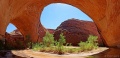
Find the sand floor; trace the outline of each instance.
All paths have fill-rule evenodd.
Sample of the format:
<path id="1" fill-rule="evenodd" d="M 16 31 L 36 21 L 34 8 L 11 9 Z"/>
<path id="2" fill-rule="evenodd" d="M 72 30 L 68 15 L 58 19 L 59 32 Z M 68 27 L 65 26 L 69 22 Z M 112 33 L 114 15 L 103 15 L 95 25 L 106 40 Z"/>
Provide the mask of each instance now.
<path id="1" fill-rule="evenodd" d="M 51 53 L 39 52 L 31 50 L 12 50 L 12 53 L 18 56 L 29 58 L 84 58 L 88 56 L 96 54 L 104 51 L 108 49 L 109 48 L 103 47 L 99 47 L 99 48 L 94 50 L 85 52 L 81 52 L 77 54 L 69 54 L 65 55 L 67 54 L 63 55 L 53 54 Z"/>

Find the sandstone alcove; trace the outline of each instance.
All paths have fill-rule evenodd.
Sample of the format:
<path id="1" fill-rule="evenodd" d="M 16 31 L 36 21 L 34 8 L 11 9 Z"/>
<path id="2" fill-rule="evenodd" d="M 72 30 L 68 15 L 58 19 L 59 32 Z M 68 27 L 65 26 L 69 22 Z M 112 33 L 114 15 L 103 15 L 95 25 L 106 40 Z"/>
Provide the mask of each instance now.
<path id="1" fill-rule="evenodd" d="M 67 0 L 48 0 L 50 1 L 42 0 L 0 0 L 0 33 L 1 35 L 5 35 L 5 33 L 7 26 L 9 23 L 13 23 L 20 31 L 24 36 L 30 34 L 31 37 L 33 42 L 36 42 L 39 38 L 40 42 L 41 40 L 44 35 L 46 30 L 41 24 L 39 18 L 40 20 L 40 16 L 42 11 L 44 7 L 52 3 L 64 3 L 72 5 L 80 9 L 90 17 L 91 17 L 96 24 L 100 33 L 104 39 L 104 43 L 105 42 L 107 46 L 119 46 L 120 44 L 120 39 L 119 41 L 120 35 L 119 37 L 120 31 L 119 32 L 120 25 L 119 21 L 120 15 L 120 10 L 119 12 L 120 6 L 119 7 L 120 3 L 120 0 L 93 0 L 95 1 L 87 0 L 73 0 L 75 1 Z"/>

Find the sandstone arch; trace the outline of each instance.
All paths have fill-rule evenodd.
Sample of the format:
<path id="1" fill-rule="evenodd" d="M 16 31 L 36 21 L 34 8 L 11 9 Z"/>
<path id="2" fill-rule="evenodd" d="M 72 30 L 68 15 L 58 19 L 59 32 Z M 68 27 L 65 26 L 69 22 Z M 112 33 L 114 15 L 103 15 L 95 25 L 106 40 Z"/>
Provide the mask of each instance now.
<path id="1" fill-rule="evenodd" d="M 24 36 L 28 34 L 30 34 L 31 37 L 34 42 L 37 41 L 38 37 L 41 41 L 43 35 L 41 35 L 45 33 L 45 28 L 43 28 L 43 27 L 39 21 L 40 15 L 43 8 L 47 5 L 53 3 L 64 3 L 72 5 L 80 9 L 93 19 L 97 26 L 99 30 L 99 31 L 103 37 L 105 41 L 105 43 L 109 46 L 117 46 L 117 45 L 119 46 L 120 39 L 118 38 L 120 38 L 119 33 L 120 35 L 119 27 L 120 29 L 119 17 L 120 19 L 120 10 L 119 12 L 120 6 L 120 0 L 93 0 L 95 1 L 91 0 L 0 0 L 0 34 L 4 35 L 5 34 L 5 30 L 8 24 L 8 23 L 12 23 L 21 31 Z M 38 33 L 39 31 L 39 35 Z"/>

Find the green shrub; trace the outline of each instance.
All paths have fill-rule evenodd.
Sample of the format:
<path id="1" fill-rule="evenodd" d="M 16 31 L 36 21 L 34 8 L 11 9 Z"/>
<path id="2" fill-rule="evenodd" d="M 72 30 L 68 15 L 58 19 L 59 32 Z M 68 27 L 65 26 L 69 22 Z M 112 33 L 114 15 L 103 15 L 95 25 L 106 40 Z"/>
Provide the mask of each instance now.
<path id="1" fill-rule="evenodd" d="M 53 34 L 51 34 L 47 31 L 44 37 L 43 38 L 43 44 L 45 47 L 49 47 L 54 45 L 54 39 Z"/>
<path id="2" fill-rule="evenodd" d="M 50 47 L 54 46 L 54 39 L 53 34 L 51 34 L 47 31 L 44 37 L 43 38 L 43 42 L 39 43 L 33 43 L 32 45 L 32 49 L 35 50 L 44 51 L 48 51 L 50 49 L 46 47 Z"/>
<path id="3" fill-rule="evenodd" d="M 99 46 L 96 46 L 99 44 L 95 41 L 97 41 L 97 36 L 93 36 L 91 35 L 89 36 L 87 41 L 86 42 L 82 42 L 82 40 L 79 44 L 80 47 L 79 48 L 75 48 L 67 47 L 68 46 L 72 46 L 70 45 L 72 44 L 68 43 L 65 45 L 66 42 L 65 37 L 62 32 L 60 35 L 60 37 L 58 41 L 54 41 L 54 39 L 53 35 L 48 32 L 46 32 L 46 34 L 44 38 L 43 37 L 43 42 L 39 43 L 33 43 L 32 46 L 33 46 L 32 49 L 37 51 L 46 52 L 51 52 L 59 54 L 70 53 L 78 53 L 84 51 L 88 51 L 94 49 L 95 49 Z"/>
<path id="4" fill-rule="evenodd" d="M 85 42 L 80 41 L 82 42 L 79 43 L 80 49 L 84 51 L 85 49 L 85 47 L 87 43 Z"/>
<path id="5" fill-rule="evenodd" d="M 89 44 L 91 48 L 92 47 L 94 49 L 98 48 L 98 44 L 97 40 L 98 42 L 97 38 L 98 40 L 98 36 L 89 35 L 88 39 L 88 43 L 91 43 Z"/>
<path id="6" fill-rule="evenodd" d="M 25 36 L 25 41 L 24 39 L 25 45 L 25 47 L 27 47 L 31 49 L 32 47 L 32 43 L 31 36 L 29 34 Z"/>
<path id="7" fill-rule="evenodd" d="M 60 46 L 63 46 L 66 42 L 65 37 L 62 32 L 60 35 L 60 37 L 58 41 Z"/>
<path id="8" fill-rule="evenodd" d="M 97 38 L 99 38 L 97 36 L 89 35 L 88 40 L 86 42 L 82 42 L 82 40 L 79 44 L 81 51 L 87 51 L 98 48 Z"/>
<path id="9" fill-rule="evenodd" d="M 63 33 L 61 33 L 60 36 L 59 40 L 55 42 L 56 49 L 58 54 L 62 54 L 66 51 L 63 50 L 65 49 L 64 46 L 65 42 L 66 44 L 65 35 L 64 37 Z"/>
<path id="10" fill-rule="evenodd" d="M 78 53 L 79 52 L 79 48 L 66 48 L 66 52 L 71 53 Z"/>
<path id="11" fill-rule="evenodd" d="M 41 43 L 33 43 L 32 45 L 32 49 L 36 51 L 40 51 L 43 50 L 43 44 Z"/>

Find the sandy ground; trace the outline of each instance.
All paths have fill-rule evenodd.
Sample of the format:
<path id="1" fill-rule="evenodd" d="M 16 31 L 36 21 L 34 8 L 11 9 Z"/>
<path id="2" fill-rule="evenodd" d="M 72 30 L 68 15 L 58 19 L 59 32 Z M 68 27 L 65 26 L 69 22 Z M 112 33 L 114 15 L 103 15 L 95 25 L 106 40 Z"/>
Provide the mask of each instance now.
<path id="1" fill-rule="evenodd" d="M 64 55 L 52 54 L 51 53 L 39 52 L 31 50 L 12 50 L 12 53 L 18 56 L 29 58 L 85 58 L 85 57 L 99 53 L 108 49 L 109 48 L 103 47 L 99 47 L 99 48 L 94 50 L 85 52 L 81 52 L 77 54 L 69 54 L 65 55 L 67 54 Z"/>

